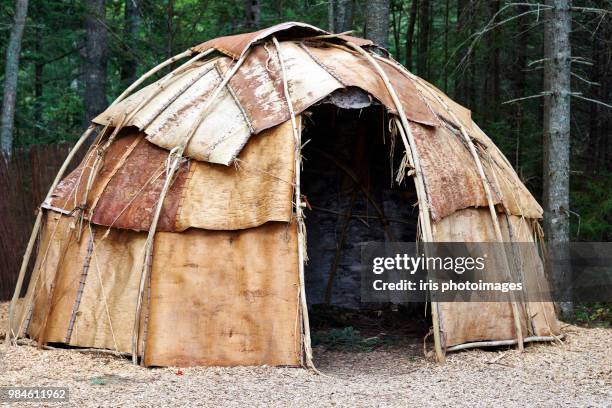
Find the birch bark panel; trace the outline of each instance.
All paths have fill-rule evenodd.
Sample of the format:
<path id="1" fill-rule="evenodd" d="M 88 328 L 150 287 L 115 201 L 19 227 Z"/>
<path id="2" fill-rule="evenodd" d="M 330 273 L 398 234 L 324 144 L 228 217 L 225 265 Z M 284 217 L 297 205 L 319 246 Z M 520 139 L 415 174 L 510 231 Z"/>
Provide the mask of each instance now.
<path id="1" fill-rule="evenodd" d="M 166 83 L 165 87 L 160 87 L 161 82 L 168 77 L 166 76 L 159 80 L 142 88 L 118 103 L 110 107 L 93 119 L 93 122 L 103 125 L 117 126 L 123 120 L 126 113 L 130 113 L 144 101 L 150 99 L 124 126 L 135 126 L 142 130 L 143 126 L 150 122 L 153 118 L 154 113 L 159 112 L 169 101 L 174 100 L 189 88 L 188 85 L 192 83 L 191 87 L 199 87 L 210 82 L 211 79 L 215 79 L 214 73 L 210 74 L 211 69 L 213 68 L 217 60 L 217 57 L 205 62 L 197 62 L 190 66 L 185 68 Z M 194 84 L 193 80 L 201 77 L 200 82 Z"/>
<path id="2" fill-rule="evenodd" d="M 33 338 L 38 339 L 43 325 L 44 315 L 50 305 L 50 290 L 54 275 L 53 270 L 58 264 L 61 252 L 61 246 L 67 239 L 69 232 L 69 227 L 68 220 L 59 214 L 52 212 L 47 212 L 45 223 L 43 228 L 33 276 L 38 272 L 38 278 L 30 282 L 26 299 L 32 297 L 32 317 L 27 332 Z M 25 322 L 29 310 L 23 310 L 24 315 L 20 318 L 20 322 Z"/>
<path id="3" fill-rule="evenodd" d="M 487 207 L 487 201 L 480 177 L 470 153 L 459 137 L 451 132 L 445 127 L 431 128 L 412 123 L 411 127 L 419 154 L 429 202 L 431 217 L 435 223 L 459 210 L 470 207 Z"/>
<path id="4" fill-rule="evenodd" d="M 254 47 L 245 63 L 232 79 L 230 84 L 251 122 L 254 134 L 291 119 L 283 89 L 282 74 L 277 54 L 272 45 Z M 337 89 L 342 88 L 342 84 L 309 57 L 301 47 L 291 42 L 281 42 L 281 48 L 285 66 L 288 85 L 294 110 L 298 114 Z"/>
<path id="5" fill-rule="evenodd" d="M 517 339 L 511 304 L 507 302 L 439 302 L 439 316 L 443 342 L 442 347 L 448 347 L 463 343 L 486 340 L 502 340 Z M 497 242 L 490 214 L 487 208 L 476 209 L 471 208 L 458 211 L 436 223 L 434 230 L 434 241 L 441 242 Z M 504 267 L 500 264 L 495 268 L 488 268 L 483 272 L 490 280 L 501 276 Z M 523 333 L 527 332 L 526 317 L 522 313 L 520 317 Z"/>
<path id="6" fill-rule="evenodd" d="M 338 48 L 307 46 L 309 53 L 330 72 L 342 81 L 345 86 L 353 86 L 358 87 L 371 94 L 392 112 L 396 112 L 395 106 L 381 77 L 374 72 L 367 60 L 350 52 L 338 50 Z M 384 70 L 389 75 L 390 79 L 396 90 L 399 90 L 399 96 L 407 118 L 413 121 L 432 126 L 437 124 L 437 119 L 418 95 L 413 81 L 397 70 L 385 65 Z"/>
<path id="7" fill-rule="evenodd" d="M 142 267 L 144 242 L 147 234 L 130 231 L 113 229 L 105 239 L 106 228 L 99 228 L 97 232 L 88 275 L 72 335 L 70 345 L 90 348 L 101 348 L 131 353 L 131 343 L 140 273 Z"/>
<path id="8" fill-rule="evenodd" d="M 151 305 L 145 360 L 146 366 L 241 365 L 297 365 L 300 360 L 300 321 L 298 317 L 298 270 L 296 225 L 272 222 L 259 227 L 241 231 L 207 231 L 191 229 L 180 234 L 159 233 L 156 239 L 156 247 L 152 270 Z"/>
<path id="9" fill-rule="evenodd" d="M 193 172 L 183 192 L 183 200 L 177 216 L 176 229 L 180 231 L 192 227 L 213 230 L 237 230 L 259 226 L 269 221 L 279 221 L 290 222 L 292 214 L 292 204 L 295 145 L 290 121 L 252 137 L 240 155 L 237 166 L 225 166 L 202 162 L 192 162 Z"/>

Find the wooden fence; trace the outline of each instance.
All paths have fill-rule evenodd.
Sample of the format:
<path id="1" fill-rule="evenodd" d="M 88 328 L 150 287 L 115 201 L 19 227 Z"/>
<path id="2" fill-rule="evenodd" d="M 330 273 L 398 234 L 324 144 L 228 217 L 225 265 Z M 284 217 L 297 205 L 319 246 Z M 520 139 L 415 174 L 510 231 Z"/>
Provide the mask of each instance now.
<path id="1" fill-rule="evenodd" d="M 36 210 L 43 200 L 54 178 L 65 159 L 71 146 L 67 144 L 55 144 L 53 145 L 36 145 L 28 149 L 16 150 L 9 163 L 0 153 L 0 300 L 7 300 L 12 296 L 22 259 L 36 215 Z M 73 161 L 72 169 L 77 165 L 82 158 L 82 154 Z M 26 276 L 26 283 L 30 277 Z"/>

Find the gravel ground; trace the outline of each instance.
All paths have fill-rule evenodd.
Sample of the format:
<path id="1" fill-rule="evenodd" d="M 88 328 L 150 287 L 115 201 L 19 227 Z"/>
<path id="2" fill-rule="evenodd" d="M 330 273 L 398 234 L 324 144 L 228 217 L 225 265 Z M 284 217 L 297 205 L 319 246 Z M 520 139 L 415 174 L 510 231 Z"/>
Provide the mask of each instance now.
<path id="1" fill-rule="evenodd" d="M 401 406 L 503 406 L 507 407 L 532 406 L 550 407 L 569 406 L 612 406 L 612 329 L 589 329 L 565 326 L 566 339 L 560 345 L 540 344 L 528 345 L 524 354 L 508 348 L 492 351 L 474 350 L 449 354 L 446 366 L 439 366 L 422 357 L 422 345 L 415 344 L 366 353 L 346 353 L 315 350 L 315 360 L 324 375 L 317 375 L 304 369 L 263 367 L 216 368 L 169 368 L 145 369 L 133 366 L 127 360 L 107 355 L 86 354 L 64 350 L 39 350 L 30 346 L 6 348 L 3 343 L 0 347 L 0 386 L 64 386 L 70 389 L 70 406 L 179 406 L 194 405 L 207 407 L 280 406 L 310 407 L 327 406 L 384 407 Z M 7 303 L 0 305 L 0 328 L 5 329 Z"/>

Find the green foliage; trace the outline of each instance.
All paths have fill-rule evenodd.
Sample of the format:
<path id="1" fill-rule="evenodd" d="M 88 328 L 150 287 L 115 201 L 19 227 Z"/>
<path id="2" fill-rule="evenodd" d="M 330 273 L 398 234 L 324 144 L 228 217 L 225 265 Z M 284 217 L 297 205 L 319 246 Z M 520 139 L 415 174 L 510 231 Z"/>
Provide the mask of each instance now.
<path id="1" fill-rule="evenodd" d="M 572 181 L 571 198 L 574 221 L 571 225 L 572 229 L 572 238 L 577 241 L 612 241 L 612 173 L 608 172 L 604 172 L 595 176 L 577 175 L 573 177 Z"/>
<path id="2" fill-rule="evenodd" d="M 502 150 L 536 198 L 540 199 L 542 187 L 542 98 L 527 99 L 508 104 L 503 101 L 536 95 L 543 91 L 541 62 L 543 43 L 542 21 L 540 14 L 531 14 L 519 19 L 513 19 L 475 39 L 474 33 L 481 31 L 504 2 L 460 2 L 456 0 L 431 0 L 418 2 L 419 7 L 430 3 L 430 27 L 426 50 L 426 70 L 417 73 L 470 109 L 475 120 Z M 31 0 L 22 48 L 15 126 L 15 147 L 25 147 L 33 144 L 75 140 L 85 126 L 83 99 L 85 83 L 82 73 L 85 16 L 89 13 L 84 0 Z M 121 78 L 121 66 L 126 63 L 135 64 L 139 76 L 161 61 L 191 46 L 215 37 L 249 31 L 245 24 L 245 0 L 138 0 L 140 23 L 136 38 L 128 38 L 124 32 L 126 0 L 106 0 L 105 26 L 108 32 L 107 102 L 111 101 L 129 84 Z M 581 216 L 579 229 L 577 216 L 572 215 L 572 237 L 581 240 L 610 240 L 612 236 L 612 205 L 611 146 L 602 154 L 595 169 L 590 163 L 597 144 L 607 147 L 612 111 L 578 99 L 572 99 L 572 171 L 571 210 Z M 612 20 L 599 18 L 589 13 L 575 13 L 572 37 L 572 55 L 597 62 L 572 65 L 572 71 L 581 77 L 600 81 L 599 86 L 590 85 L 575 77 L 572 82 L 573 91 L 609 102 L 611 86 L 609 73 L 612 66 Z M 328 25 L 328 3 L 308 0 L 261 0 L 260 28 L 286 21 L 302 21 L 324 28 Z M 410 10 L 414 0 L 392 0 L 389 36 L 389 50 L 394 57 L 416 72 L 417 38 L 425 32 L 425 23 L 417 18 L 413 44 L 407 44 Z M 6 49 L 13 16 L 14 0 L 0 0 L 0 49 Z M 355 0 L 353 35 L 365 35 L 365 0 Z M 520 2 L 509 6 L 499 15 L 497 22 L 518 15 Z M 599 1 L 583 0 L 579 6 L 600 7 Z M 407 46 L 412 49 L 413 59 L 408 65 Z M 469 7 L 460 14 L 461 4 Z"/>
<path id="3" fill-rule="evenodd" d="M 326 349 L 334 351 L 363 352 L 370 352 L 382 346 L 392 344 L 393 340 L 388 337 L 371 337 L 367 338 L 361 335 L 359 330 L 356 330 L 351 326 L 340 329 L 333 328 L 327 331 L 314 332 L 312 335 L 312 342 L 313 346 L 323 345 Z"/>
<path id="4" fill-rule="evenodd" d="M 103 377 L 94 377 L 90 378 L 90 384 L 93 385 L 106 385 L 107 383 L 106 379 Z"/>
<path id="5" fill-rule="evenodd" d="M 581 325 L 589 327 L 603 327 L 607 328 L 612 327 L 612 305 L 608 302 L 597 302 L 595 303 L 587 303 L 575 305 L 575 323 Z"/>

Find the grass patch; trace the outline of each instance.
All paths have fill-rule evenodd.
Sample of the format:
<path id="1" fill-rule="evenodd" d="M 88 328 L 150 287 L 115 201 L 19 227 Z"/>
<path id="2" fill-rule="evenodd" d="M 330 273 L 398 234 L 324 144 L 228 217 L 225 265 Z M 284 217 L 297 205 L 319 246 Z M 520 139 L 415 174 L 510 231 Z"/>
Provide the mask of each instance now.
<path id="1" fill-rule="evenodd" d="M 318 331 L 313 333 L 312 338 L 313 346 L 323 345 L 327 350 L 336 351 L 361 352 L 370 352 L 376 349 L 384 346 L 393 344 L 396 341 L 391 337 L 380 334 L 376 336 L 367 338 L 360 334 L 360 331 L 350 326 L 339 329 L 335 328 L 325 331 Z"/>

